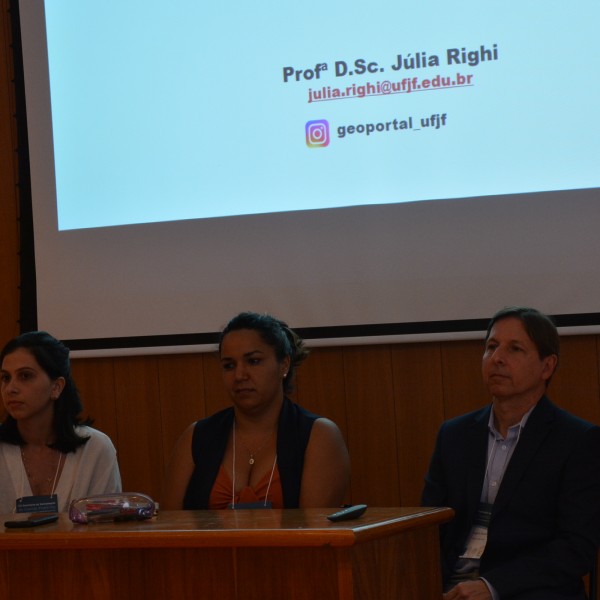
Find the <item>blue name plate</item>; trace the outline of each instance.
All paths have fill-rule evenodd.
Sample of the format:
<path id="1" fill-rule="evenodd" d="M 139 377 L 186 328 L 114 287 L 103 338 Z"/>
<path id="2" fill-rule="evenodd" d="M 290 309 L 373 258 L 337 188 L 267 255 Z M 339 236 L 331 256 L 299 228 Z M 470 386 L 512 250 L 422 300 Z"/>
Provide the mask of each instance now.
<path id="1" fill-rule="evenodd" d="M 17 499 L 16 504 L 16 513 L 54 513 L 58 512 L 58 503 L 57 494 L 52 495 L 30 496 Z"/>

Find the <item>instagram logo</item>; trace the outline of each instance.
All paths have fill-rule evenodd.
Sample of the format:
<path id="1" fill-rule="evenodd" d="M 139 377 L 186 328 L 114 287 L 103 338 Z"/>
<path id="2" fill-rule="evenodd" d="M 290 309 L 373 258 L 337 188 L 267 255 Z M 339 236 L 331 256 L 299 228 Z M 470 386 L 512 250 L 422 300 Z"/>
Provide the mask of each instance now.
<path id="1" fill-rule="evenodd" d="M 324 147 L 328 146 L 330 141 L 329 128 L 328 120 L 315 120 L 313 121 L 308 121 L 305 126 L 306 136 L 306 145 L 311 148 Z"/>

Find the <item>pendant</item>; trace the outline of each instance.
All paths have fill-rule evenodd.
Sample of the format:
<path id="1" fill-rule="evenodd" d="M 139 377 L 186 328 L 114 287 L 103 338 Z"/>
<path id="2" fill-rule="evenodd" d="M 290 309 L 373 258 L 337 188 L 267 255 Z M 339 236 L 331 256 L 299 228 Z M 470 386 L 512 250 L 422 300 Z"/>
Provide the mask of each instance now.
<path id="1" fill-rule="evenodd" d="M 252 465 L 253 465 L 255 461 L 253 456 L 251 455 L 249 460 L 249 464 Z"/>

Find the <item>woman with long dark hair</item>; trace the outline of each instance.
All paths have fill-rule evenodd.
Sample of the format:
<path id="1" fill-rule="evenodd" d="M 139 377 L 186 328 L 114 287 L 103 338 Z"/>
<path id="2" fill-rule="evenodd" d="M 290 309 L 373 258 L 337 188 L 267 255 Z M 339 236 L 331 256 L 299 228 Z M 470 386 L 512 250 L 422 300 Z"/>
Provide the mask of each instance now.
<path id="1" fill-rule="evenodd" d="M 19 512 L 54 512 L 67 511 L 71 500 L 89 495 L 121 491 L 121 480 L 114 446 L 108 436 L 81 420 L 82 404 L 78 391 L 71 375 L 69 349 L 61 342 L 46 332 L 36 331 L 22 334 L 7 343 L 0 353 L 0 390 L 6 415 L 0 426 L 0 513 Z"/>

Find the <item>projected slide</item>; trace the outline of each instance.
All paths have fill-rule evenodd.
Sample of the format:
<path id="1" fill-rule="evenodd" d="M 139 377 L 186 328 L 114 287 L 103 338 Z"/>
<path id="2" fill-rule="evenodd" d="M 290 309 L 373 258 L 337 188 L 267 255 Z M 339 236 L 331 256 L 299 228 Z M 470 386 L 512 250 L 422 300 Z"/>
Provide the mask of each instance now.
<path id="1" fill-rule="evenodd" d="M 573 5 L 563 0 L 540 3 L 509 0 L 492 6 L 474 2 L 364 3 L 330 0 L 296 3 L 248 2 L 208 3 L 195 0 L 74 2 L 58 0 L 46 4 L 58 223 L 61 230 L 299 210 L 595 187 L 600 185 L 600 129 L 596 106 L 600 90 L 596 55 L 600 2 L 588 0 Z"/>

